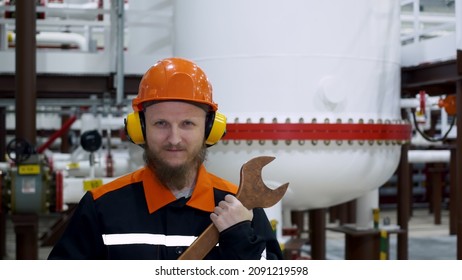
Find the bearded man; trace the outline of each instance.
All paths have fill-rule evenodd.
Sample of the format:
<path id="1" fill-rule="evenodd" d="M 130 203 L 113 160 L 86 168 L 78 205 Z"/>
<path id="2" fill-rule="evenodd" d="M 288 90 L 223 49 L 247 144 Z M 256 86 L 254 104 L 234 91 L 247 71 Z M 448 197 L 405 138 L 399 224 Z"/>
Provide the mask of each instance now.
<path id="1" fill-rule="evenodd" d="M 236 185 L 208 172 L 204 166 L 207 150 L 222 138 L 226 130 L 226 117 L 218 112 L 218 105 L 212 100 L 212 87 L 202 69 L 192 61 L 181 58 L 167 58 L 156 63 L 146 72 L 141 80 L 137 97 L 132 102 L 133 112 L 126 117 L 125 128 L 130 140 L 143 148 L 146 165 L 142 168 L 86 193 L 81 200 L 61 238 L 53 248 L 48 259 L 157 259 L 168 260 L 177 259 L 212 222 L 219 231 L 219 242 L 204 259 L 283 259 L 279 243 L 263 209 L 259 208 L 249 210 L 234 196 L 238 189 Z"/>

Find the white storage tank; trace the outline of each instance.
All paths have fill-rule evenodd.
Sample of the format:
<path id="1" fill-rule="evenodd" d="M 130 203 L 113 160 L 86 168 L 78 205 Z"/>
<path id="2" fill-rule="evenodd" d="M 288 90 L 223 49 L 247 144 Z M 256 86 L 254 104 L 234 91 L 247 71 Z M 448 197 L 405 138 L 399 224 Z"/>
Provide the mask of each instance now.
<path id="1" fill-rule="evenodd" d="M 275 124 L 284 131 L 284 123 L 303 123 L 308 130 L 319 124 L 325 124 L 323 133 L 280 132 L 277 139 L 264 138 L 269 134 L 254 132 L 251 138 L 239 138 L 240 132 L 228 131 L 228 139 L 210 148 L 207 164 L 207 169 L 239 184 L 239 170 L 243 163 L 254 157 L 264 155 L 277 157 L 263 171 L 263 177 L 269 186 L 278 186 L 286 182 L 290 183 L 288 192 L 283 200 L 283 207 L 295 210 L 306 210 L 333 206 L 362 196 L 376 190 L 392 176 L 399 162 L 401 145 L 407 136 L 409 126 L 401 120 L 399 103 L 400 97 L 400 5 L 398 0 L 371 1 L 367 0 L 346 1 L 342 0 L 316 1 L 294 0 L 289 1 L 275 0 L 203 0 L 199 1 L 174 1 L 174 55 L 195 60 L 206 72 L 214 88 L 214 99 L 219 105 L 219 111 L 227 116 L 229 128 L 242 123 Z M 376 133 L 368 124 L 377 125 L 386 132 Z"/>

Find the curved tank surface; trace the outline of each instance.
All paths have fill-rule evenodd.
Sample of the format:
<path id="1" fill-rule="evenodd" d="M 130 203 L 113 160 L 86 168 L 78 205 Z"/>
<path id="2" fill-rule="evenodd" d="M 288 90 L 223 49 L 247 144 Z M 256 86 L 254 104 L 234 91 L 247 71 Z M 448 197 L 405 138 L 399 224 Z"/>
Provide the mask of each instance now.
<path id="1" fill-rule="evenodd" d="M 319 124 L 402 124 L 399 105 L 400 93 L 400 79 L 399 0 L 378 1 L 357 0 L 354 5 L 344 0 L 315 1 L 293 0 L 224 1 L 205 0 L 201 1 L 175 1 L 174 55 L 194 59 L 206 72 L 214 88 L 214 99 L 219 105 L 219 111 L 227 116 L 228 124 L 284 124 L 288 123 Z M 399 164 L 402 140 L 391 139 L 341 138 L 350 132 L 336 129 L 331 139 L 286 137 L 277 140 L 260 138 L 238 139 L 230 132 L 224 140 L 209 149 L 207 169 L 239 184 L 239 170 L 243 163 L 256 156 L 274 156 L 275 160 L 263 169 L 263 178 L 268 185 L 275 186 L 289 182 L 289 190 L 282 202 L 284 207 L 301 210 L 329 207 L 351 200 L 377 189 L 391 177 Z"/>

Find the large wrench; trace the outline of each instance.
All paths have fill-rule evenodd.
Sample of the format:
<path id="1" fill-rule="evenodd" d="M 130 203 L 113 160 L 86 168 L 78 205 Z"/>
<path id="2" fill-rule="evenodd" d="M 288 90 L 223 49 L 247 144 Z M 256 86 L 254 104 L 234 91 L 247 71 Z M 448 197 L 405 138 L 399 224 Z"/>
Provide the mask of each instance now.
<path id="1" fill-rule="evenodd" d="M 236 196 L 245 207 L 250 210 L 254 208 L 267 208 L 273 206 L 282 199 L 288 187 L 289 183 L 286 183 L 273 190 L 267 187 L 262 180 L 261 174 L 262 168 L 270 162 L 274 160 L 274 157 L 262 156 L 251 159 L 241 167 L 239 188 Z M 178 259 L 181 260 L 198 260 L 203 259 L 218 242 L 219 238 L 219 233 L 213 222 L 190 246 Z"/>

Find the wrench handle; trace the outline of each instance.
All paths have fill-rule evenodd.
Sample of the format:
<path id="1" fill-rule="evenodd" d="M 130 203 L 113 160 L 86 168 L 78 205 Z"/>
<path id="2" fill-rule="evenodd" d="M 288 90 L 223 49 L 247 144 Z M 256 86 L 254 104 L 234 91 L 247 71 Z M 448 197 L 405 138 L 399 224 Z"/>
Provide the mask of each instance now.
<path id="1" fill-rule="evenodd" d="M 272 206 L 282 199 L 288 187 L 288 182 L 274 190 L 269 189 L 264 183 L 261 177 L 261 171 L 263 167 L 274 159 L 274 157 L 263 157 L 265 156 L 255 158 L 244 164 L 241 169 L 241 179 L 238 192 L 236 196 L 246 208 L 250 210 L 257 207 L 264 208 L 270 207 Z M 185 251 L 178 259 L 181 260 L 198 260 L 203 259 L 218 242 L 219 238 L 219 233 L 213 222 Z"/>
<path id="2" fill-rule="evenodd" d="M 213 223 L 208 226 L 200 236 L 184 251 L 182 255 L 179 256 L 178 260 L 202 260 L 218 242 L 219 238 L 219 233 L 217 229 Z"/>

